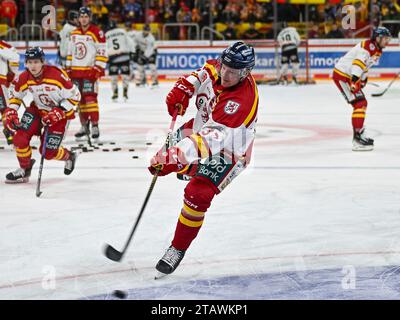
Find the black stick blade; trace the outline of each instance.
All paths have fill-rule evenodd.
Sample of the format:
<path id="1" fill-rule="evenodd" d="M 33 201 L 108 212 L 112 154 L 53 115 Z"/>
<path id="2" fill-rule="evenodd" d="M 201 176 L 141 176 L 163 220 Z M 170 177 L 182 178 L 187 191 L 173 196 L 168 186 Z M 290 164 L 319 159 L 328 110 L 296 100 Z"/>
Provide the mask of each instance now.
<path id="1" fill-rule="evenodd" d="M 109 259 L 113 261 L 119 262 L 121 259 L 123 254 L 119 251 L 114 248 L 110 245 L 106 245 L 104 251 L 105 256 Z"/>
<path id="2" fill-rule="evenodd" d="M 41 196 L 42 192 L 38 190 L 36 192 L 36 196 L 39 197 Z"/>
<path id="3" fill-rule="evenodd" d="M 381 92 L 383 93 L 374 93 L 370 95 L 374 97 L 379 97 L 383 95 L 385 92 Z"/>

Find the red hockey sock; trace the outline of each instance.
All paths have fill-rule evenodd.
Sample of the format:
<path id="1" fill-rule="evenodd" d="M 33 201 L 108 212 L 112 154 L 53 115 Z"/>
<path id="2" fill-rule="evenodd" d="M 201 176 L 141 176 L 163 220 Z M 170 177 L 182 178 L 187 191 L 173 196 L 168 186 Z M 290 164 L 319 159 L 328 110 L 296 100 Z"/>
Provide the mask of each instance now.
<path id="1" fill-rule="evenodd" d="M 185 189 L 184 204 L 178 220 L 172 245 L 177 249 L 182 250 L 187 250 L 191 243 L 196 237 L 203 223 L 205 213 L 211 204 L 213 198 L 217 192 L 216 188 L 209 180 L 205 181 L 195 175 L 189 182 Z"/>
<path id="2" fill-rule="evenodd" d="M 358 132 L 359 131 L 363 128 L 365 117 L 366 109 L 364 108 L 363 108 L 354 109 L 354 110 L 352 114 L 352 125 L 354 130 Z"/>

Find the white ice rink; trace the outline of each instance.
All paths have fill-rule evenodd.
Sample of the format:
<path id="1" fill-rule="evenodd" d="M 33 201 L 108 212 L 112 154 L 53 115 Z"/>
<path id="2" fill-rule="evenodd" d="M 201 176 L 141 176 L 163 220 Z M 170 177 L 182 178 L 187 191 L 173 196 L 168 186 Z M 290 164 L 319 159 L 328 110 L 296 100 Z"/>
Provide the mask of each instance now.
<path id="1" fill-rule="evenodd" d="M 312 86 L 286 87 L 259 86 L 260 102 L 255 152 L 251 166 L 214 200 L 200 232 L 175 273 L 163 279 L 154 280 L 155 265 L 171 241 L 181 206 L 185 182 L 176 179 L 174 175 L 159 178 L 138 229 L 124 259 L 119 264 L 106 259 L 102 252 L 105 242 L 121 249 L 137 216 L 152 178 L 146 168 L 150 156 L 162 146 L 170 119 L 163 102 L 172 83 L 164 83 L 155 90 L 130 87 L 130 102 L 111 103 L 110 83 L 100 84 L 101 138 L 109 152 L 98 150 L 80 155 L 72 176 L 64 176 L 62 162 L 45 162 L 42 180 L 42 198 L 36 198 L 35 190 L 40 158 L 37 149 L 32 156 L 37 160 L 29 185 L 7 185 L 2 182 L 6 174 L 17 167 L 16 153 L 0 139 L 0 203 L 0 299 L 111 299 L 110 293 L 116 289 L 127 290 L 131 299 L 400 299 L 400 122 L 400 84 L 396 85 L 381 98 L 369 97 L 379 88 L 367 85 L 368 105 L 366 125 L 368 131 L 375 140 L 375 151 L 363 153 L 351 152 L 351 109 L 331 81 Z M 64 146 L 77 145 L 72 136 L 80 127 L 76 119 L 70 126 Z M 382 88 L 388 83 L 380 82 Z"/>

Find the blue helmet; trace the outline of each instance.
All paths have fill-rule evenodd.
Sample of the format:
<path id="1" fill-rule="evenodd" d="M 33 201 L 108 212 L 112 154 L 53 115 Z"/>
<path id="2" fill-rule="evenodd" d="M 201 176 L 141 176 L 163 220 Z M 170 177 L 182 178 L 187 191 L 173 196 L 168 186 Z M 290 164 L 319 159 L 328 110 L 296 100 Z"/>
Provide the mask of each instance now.
<path id="1" fill-rule="evenodd" d="M 89 7 L 81 7 L 79 10 L 79 17 L 80 15 L 84 15 L 86 14 L 90 17 L 92 12 L 91 11 Z"/>
<path id="2" fill-rule="evenodd" d="M 250 71 L 252 70 L 255 64 L 255 55 L 254 48 L 244 43 L 245 42 L 238 41 L 224 50 L 220 58 L 221 63 L 226 65 L 229 67 L 236 69 L 246 69 Z"/>
<path id="3" fill-rule="evenodd" d="M 33 59 L 39 59 L 42 61 L 46 60 L 45 59 L 45 55 L 43 49 L 40 47 L 31 47 L 33 48 L 28 48 L 25 53 L 25 61 L 27 61 Z"/>
<path id="4" fill-rule="evenodd" d="M 378 27 L 373 30 L 373 31 L 371 39 L 374 40 L 378 37 L 384 36 L 391 37 L 393 37 L 392 36 L 389 30 L 385 27 Z"/>

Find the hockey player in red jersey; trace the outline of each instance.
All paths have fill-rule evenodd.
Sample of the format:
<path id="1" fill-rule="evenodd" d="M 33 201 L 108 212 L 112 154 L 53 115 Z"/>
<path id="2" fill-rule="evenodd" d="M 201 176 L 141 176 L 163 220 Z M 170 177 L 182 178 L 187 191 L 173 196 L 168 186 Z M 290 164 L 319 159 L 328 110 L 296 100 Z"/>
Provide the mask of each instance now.
<path id="1" fill-rule="evenodd" d="M 219 60 L 208 60 L 202 68 L 194 72 L 189 76 L 179 79 L 167 96 L 166 100 L 169 114 L 173 115 L 177 109 L 180 115 L 185 114 L 190 99 L 194 98 L 198 110 L 196 116 L 176 131 L 174 135 L 175 145 L 160 150 L 151 160 L 150 173 L 162 176 L 174 172 L 192 177 L 185 188 L 183 204 L 171 245 L 155 267 L 161 275 L 170 274 L 175 270 L 184 256 L 186 251 L 200 230 L 207 210 L 210 206 L 214 196 L 218 194 L 236 177 L 244 170 L 249 163 L 255 134 L 258 105 L 258 93 L 255 81 L 250 73 L 255 64 L 255 58 L 254 49 L 242 42 L 237 42 L 224 50 Z"/>
<path id="2" fill-rule="evenodd" d="M 0 116 L 2 116 L 5 111 L 7 107 L 8 95 L 8 89 L 11 83 L 18 71 L 19 65 L 19 55 L 15 48 L 6 42 L 0 39 Z M 7 144 L 12 144 L 13 138 L 12 132 L 9 131 L 4 125 L 4 118 L 2 118 L 4 127 L 3 132 L 7 140 Z"/>
<path id="3" fill-rule="evenodd" d="M 104 76 L 104 72 L 107 62 L 105 37 L 103 31 L 91 23 L 91 12 L 89 8 L 85 7 L 80 7 L 79 12 L 78 20 L 80 26 L 71 32 L 66 64 L 68 73 L 81 92 L 82 98 L 79 107 L 79 115 L 82 127 L 74 136 L 79 139 L 87 136 L 91 130 L 91 138 L 98 139 L 100 134 L 99 127 L 99 110 L 97 94 L 97 80 Z M 91 129 L 88 127 L 91 123 Z"/>
<path id="4" fill-rule="evenodd" d="M 353 109 L 352 117 L 353 135 L 353 151 L 368 151 L 373 150 L 374 144 L 374 140 L 366 136 L 364 124 L 367 106 L 367 101 L 362 90 L 366 85 L 368 78 L 368 71 L 373 65 L 378 63 L 383 50 L 387 45 L 391 39 L 391 35 L 388 29 L 384 27 L 379 27 L 374 29 L 371 39 L 363 41 L 354 47 L 336 63 L 333 73 L 333 80 L 345 98 L 348 103 L 352 105 Z"/>
<path id="5" fill-rule="evenodd" d="M 11 85 L 9 106 L 4 112 L 6 128 L 14 133 L 13 141 L 20 167 L 16 170 L 6 175 L 6 183 L 19 183 L 28 182 L 33 164 L 35 160 L 31 158 L 32 152 L 30 141 L 34 135 L 40 136 L 41 142 L 40 151 L 42 152 L 44 143 L 46 143 L 46 150 L 44 155 L 47 160 L 56 160 L 65 161 L 64 174 L 69 175 L 74 170 L 76 154 L 61 146 L 69 120 L 74 118 L 74 107 L 79 103 L 80 93 L 64 70 L 45 64 L 45 58 L 43 50 L 39 47 L 26 49 L 25 60 L 26 70 L 16 77 Z M 25 97 L 28 92 L 32 93 L 33 101 L 26 109 L 20 121 L 17 112 Z M 47 140 L 44 141 L 43 127 L 47 125 Z"/>

